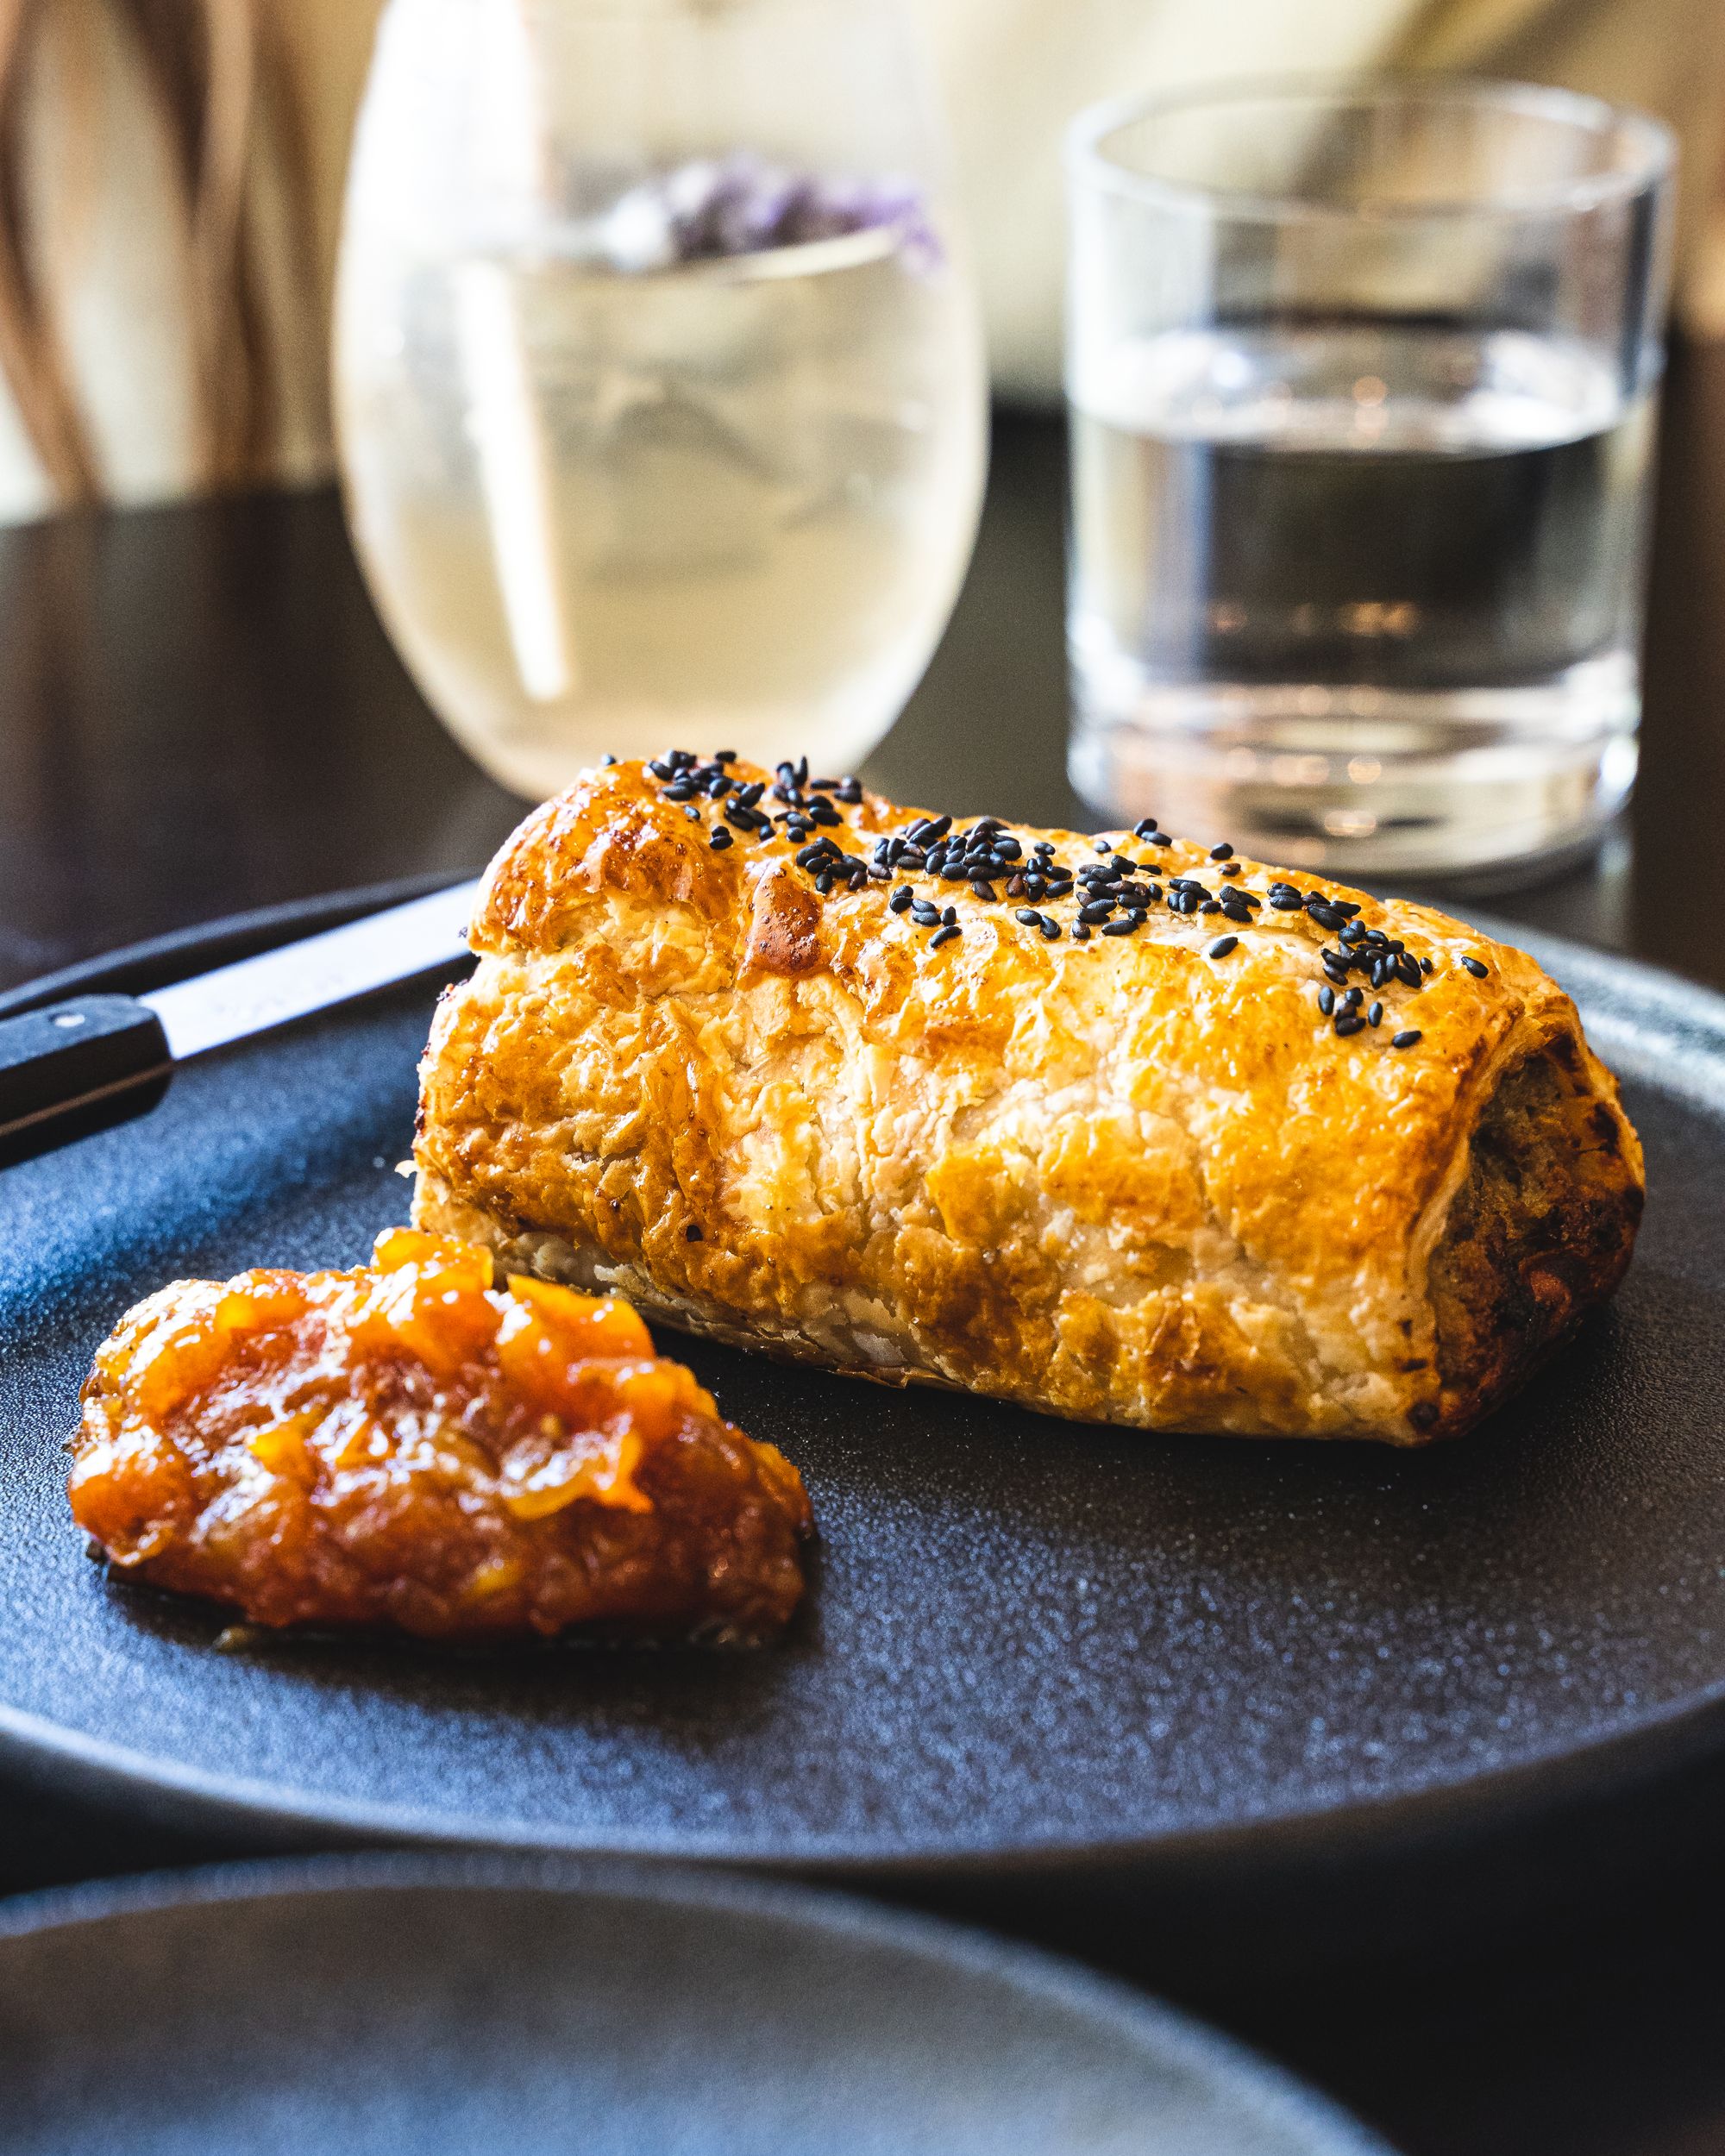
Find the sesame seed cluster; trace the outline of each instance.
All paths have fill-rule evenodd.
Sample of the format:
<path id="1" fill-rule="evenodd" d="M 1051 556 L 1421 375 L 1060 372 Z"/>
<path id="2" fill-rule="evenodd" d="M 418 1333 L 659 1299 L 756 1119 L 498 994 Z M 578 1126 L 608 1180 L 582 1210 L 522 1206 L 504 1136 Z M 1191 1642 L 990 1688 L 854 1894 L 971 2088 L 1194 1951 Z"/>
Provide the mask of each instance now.
<path id="1" fill-rule="evenodd" d="M 762 848 L 785 842 L 819 894 L 858 890 L 871 882 L 891 886 L 888 908 L 938 948 L 963 938 L 966 912 L 945 893 L 985 906 L 1011 904 L 1013 920 L 1048 942 L 1134 936 L 1157 907 L 1180 917 L 1217 918 L 1229 927 L 1204 946 L 1207 958 L 1222 964 L 1239 948 L 1241 933 L 1263 928 L 1270 913 L 1302 913 L 1334 942 L 1317 948 L 1316 1007 L 1339 1038 L 1350 1038 L 1383 1027 L 1392 1000 L 1404 1006 L 1438 970 L 1437 962 L 1360 920 L 1360 904 L 1332 892 L 1270 878 L 1260 892 L 1248 887 L 1231 843 L 1208 849 L 1212 878 L 1171 874 L 1154 857 L 1176 844 L 1152 818 L 1143 818 L 1131 833 L 1138 852 L 1106 834 L 1089 842 L 1095 857 L 1069 866 L 1052 839 L 1021 837 L 1000 818 L 985 816 L 958 830 L 950 816 L 915 818 L 902 830 L 877 836 L 869 854 L 849 851 L 832 834 L 848 829 L 839 806 L 861 805 L 863 790 L 856 777 L 811 778 L 807 759 L 778 764 L 773 780 L 741 781 L 731 773 L 736 752 L 722 749 L 704 761 L 686 750 L 671 750 L 643 767 L 666 800 L 706 830 L 709 847 L 722 852 L 744 838 Z M 1422 1039 L 1421 1028 L 1391 1024 L 1388 1044 L 1405 1051 Z M 1490 969 L 1474 956 L 1461 956 L 1457 962 L 1470 975 L 1483 980 Z"/>

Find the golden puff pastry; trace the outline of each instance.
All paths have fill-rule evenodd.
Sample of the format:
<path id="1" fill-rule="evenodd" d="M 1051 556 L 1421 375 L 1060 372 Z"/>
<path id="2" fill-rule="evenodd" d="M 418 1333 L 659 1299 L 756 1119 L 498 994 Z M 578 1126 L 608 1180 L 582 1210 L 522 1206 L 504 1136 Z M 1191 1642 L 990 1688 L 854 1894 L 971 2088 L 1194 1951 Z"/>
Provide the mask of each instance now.
<path id="1" fill-rule="evenodd" d="M 842 782 L 677 754 L 598 770 L 529 817 L 490 869 L 470 933 L 479 969 L 442 1002 L 423 1064 L 416 1221 L 491 1247 L 504 1267 L 611 1293 L 689 1331 L 878 1380 L 959 1387 L 1069 1418 L 1199 1432 L 1370 1438 L 1407 1445 L 1467 1429 L 1524 1379 L 1624 1272 L 1643 1200 L 1640 1146 L 1567 998 L 1532 960 L 1421 906 L 1383 902 L 1170 839 L 1150 826 L 1103 839 L 919 815 Z"/>

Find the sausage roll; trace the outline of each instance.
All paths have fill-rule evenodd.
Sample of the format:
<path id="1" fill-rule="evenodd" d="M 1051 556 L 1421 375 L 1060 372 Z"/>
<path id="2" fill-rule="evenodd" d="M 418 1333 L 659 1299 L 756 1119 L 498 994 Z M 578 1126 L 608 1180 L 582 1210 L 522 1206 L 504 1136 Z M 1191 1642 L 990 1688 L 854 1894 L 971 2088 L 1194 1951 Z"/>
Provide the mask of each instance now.
<path id="1" fill-rule="evenodd" d="M 1531 959 L 1422 906 L 1380 900 L 1139 827 L 1095 837 L 911 812 L 840 780 L 681 753 L 597 770 L 529 817 L 490 869 L 470 931 L 479 968 L 442 1001 L 422 1067 L 416 1220 L 490 1247 L 504 1268 L 624 1296 L 658 1319 L 721 1340 L 881 1381 L 957 1387 L 1072 1419 L 1199 1432 L 1370 1438 L 1406 1445 L 1467 1429 L 1527 1377 L 1624 1273 L 1643 1200 L 1640 1146 L 1567 998 Z"/>

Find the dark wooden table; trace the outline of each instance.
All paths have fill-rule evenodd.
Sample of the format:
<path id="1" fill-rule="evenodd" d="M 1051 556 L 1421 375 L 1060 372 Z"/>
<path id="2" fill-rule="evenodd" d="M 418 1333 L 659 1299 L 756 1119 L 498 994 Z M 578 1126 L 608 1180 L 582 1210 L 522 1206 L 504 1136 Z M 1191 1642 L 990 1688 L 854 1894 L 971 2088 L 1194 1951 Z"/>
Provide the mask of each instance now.
<path id="1" fill-rule="evenodd" d="M 484 861 L 522 806 L 475 771 L 431 718 L 384 640 L 356 575 L 332 493 L 68 518 L 0 536 L 0 988 L 110 947 L 243 908 Z M 1196 2002 L 1356 2107 L 1412 2156 L 1693 2156 L 1725 2149 L 1725 1830 L 1716 1857 L 1690 1858 L 1628 1903 L 1578 1883 L 1571 1907 L 1437 1963 L 1415 1937 L 1395 1962 L 1259 1992 L 1237 1990 Z M 1492 903 L 1499 913 L 1640 956 L 1725 987 L 1725 948 L 1709 914 L 1709 883 L 1725 849 L 1725 347 L 1679 352 L 1668 394 L 1650 615 L 1643 780 L 1629 823 L 1589 871 Z M 871 780 L 900 798 L 1051 822 L 1088 821 L 1066 789 L 1061 603 L 1064 446 L 1057 422 L 1009 417 L 1000 423 L 988 505 L 975 565 L 945 642 L 900 725 L 868 768 Z M 0 1813 L 0 1890 L 113 1866 L 119 1848 L 79 1827 L 28 1833 Z"/>

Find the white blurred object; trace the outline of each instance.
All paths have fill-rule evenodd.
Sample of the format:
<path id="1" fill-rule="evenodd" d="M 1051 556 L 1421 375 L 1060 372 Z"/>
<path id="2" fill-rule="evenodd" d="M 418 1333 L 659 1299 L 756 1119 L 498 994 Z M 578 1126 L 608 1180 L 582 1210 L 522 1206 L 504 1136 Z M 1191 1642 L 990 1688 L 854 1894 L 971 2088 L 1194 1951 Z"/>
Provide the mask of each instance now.
<path id="1" fill-rule="evenodd" d="M 484 511 L 518 674 L 527 696 L 536 703 L 552 703 L 572 693 L 577 682 L 561 601 L 562 580 L 547 462 L 548 454 L 509 274 L 496 262 L 462 262 L 453 273 L 454 319 L 468 423 L 476 448 Z"/>

